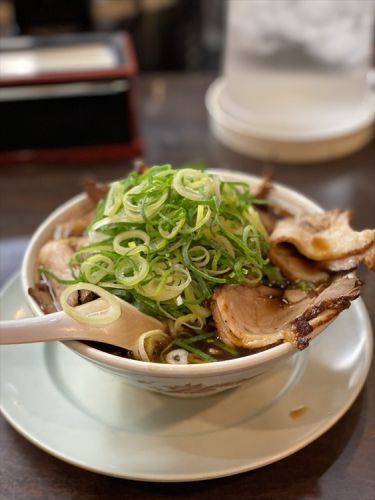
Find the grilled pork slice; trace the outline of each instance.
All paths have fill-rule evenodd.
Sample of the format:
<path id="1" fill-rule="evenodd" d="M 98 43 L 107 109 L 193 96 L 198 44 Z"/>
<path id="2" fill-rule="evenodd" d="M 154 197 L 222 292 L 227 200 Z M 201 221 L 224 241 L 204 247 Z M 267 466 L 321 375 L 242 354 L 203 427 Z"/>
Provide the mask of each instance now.
<path id="1" fill-rule="evenodd" d="M 70 260 L 77 250 L 88 243 L 87 238 L 79 238 L 74 237 L 70 238 L 47 242 L 40 250 L 38 258 L 38 264 L 44 267 L 54 274 L 59 278 L 63 280 L 72 280 L 73 278 L 70 266 L 69 267 Z M 55 297 L 54 296 L 55 302 L 59 305 L 59 298 L 66 286 L 53 279 L 48 279 Z M 80 302 L 78 292 L 75 292 L 70 295 L 68 301 L 71 306 L 77 306 Z"/>
<path id="2" fill-rule="evenodd" d="M 271 174 L 267 174 L 262 177 L 262 178 L 260 182 L 257 187 L 253 189 L 253 193 L 256 198 L 263 198 L 261 199 L 268 198 L 268 197 L 273 188 L 272 182 L 272 178 Z"/>
<path id="3" fill-rule="evenodd" d="M 365 252 L 363 261 L 368 268 L 374 271 L 375 271 L 375 243 Z"/>
<path id="4" fill-rule="evenodd" d="M 285 209 L 273 204 L 271 200 L 267 205 L 258 205 L 254 207 L 257 211 L 263 224 L 266 229 L 268 234 L 271 235 L 279 221 L 292 216 L 292 214 Z"/>
<path id="5" fill-rule="evenodd" d="M 365 230 L 358 232 L 353 230 L 349 224 L 351 215 L 349 211 L 332 210 L 324 213 L 312 214 L 305 214 L 298 216 L 287 218 L 278 222 L 270 238 L 271 244 L 289 243 L 295 246 L 302 255 L 312 260 L 319 261 L 331 261 L 365 253 L 374 245 L 375 239 L 375 230 Z"/>
<path id="6" fill-rule="evenodd" d="M 95 179 L 88 178 L 83 183 L 84 192 L 85 191 L 89 197 L 95 204 L 106 196 L 109 190 L 109 185 L 97 182 Z"/>
<path id="7" fill-rule="evenodd" d="M 74 217 L 64 222 L 57 225 L 54 231 L 53 238 L 54 240 L 58 240 L 65 239 L 71 237 L 77 237 L 82 235 L 90 223 L 93 219 L 95 214 L 95 210 L 90 210 L 85 213 L 79 217 Z"/>
<path id="8" fill-rule="evenodd" d="M 28 293 L 39 305 L 44 314 L 49 314 L 55 312 L 59 310 L 59 306 L 54 299 L 54 295 L 52 291 L 51 292 L 51 287 L 49 283 L 45 282 L 41 282 L 34 285 L 36 286 L 29 288 Z"/>
<path id="9" fill-rule="evenodd" d="M 220 337 L 226 344 L 249 349 L 256 349 L 270 347 L 288 340 L 300 349 L 304 349 L 317 334 L 343 310 L 350 306 L 350 302 L 359 296 L 362 283 L 353 274 L 339 277 L 326 287 L 321 286 L 316 292 L 288 291 L 285 294 L 282 290 L 272 289 L 264 286 L 250 287 L 242 285 L 234 286 L 225 285 L 216 289 L 211 302 L 212 314 Z"/>
<path id="10" fill-rule="evenodd" d="M 370 270 L 375 271 L 375 242 L 367 249 L 355 255 L 351 255 L 351 256 L 340 259 L 323 261 L 319 263 L 319 267 L 323 270 L 331 272 L 340 272 L 353 270 L 357 268 L 362 261 Z"/>
<path id="11" fill-rule="evenodd" d="M 268 256 L 274 265 L 277 266 L 285 277 L 292 281 L 302 280 L 317 283 L 326 282 L 329 278 L 329 274 L 325 271 L 319 268 L 317 263 L 304 257 L 295 250 L 295 248 L 290 245 L 285 244 L 271 245 Z"/>
<path id="12" fill-rule="evenodd" d="M 261 220 L 262 224 L 263 224 L 268 234 L 271 235 L 274 230 L 278 221 L 277 217 L 267 208 L 265 209 L 261 207 L 257 207 L 257 211 Z"/>

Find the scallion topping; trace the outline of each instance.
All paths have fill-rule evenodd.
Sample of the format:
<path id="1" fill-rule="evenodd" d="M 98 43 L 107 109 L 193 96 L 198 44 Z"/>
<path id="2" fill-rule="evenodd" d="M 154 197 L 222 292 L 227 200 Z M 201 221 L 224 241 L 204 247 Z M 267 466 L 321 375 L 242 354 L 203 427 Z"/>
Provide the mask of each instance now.
<path id="1" fill-rule="evenodd" d="M 222 284 L 237 284 L 245 282 L 255 286 L 272 272 L 272 267 L 267 259 L 268 245 L 267 233 L 253 205 L 259 202 L 251 192 L 249 185 L 243 182 L 228 182 L 199 169 L 192 168 L 172 169 L 169 164 L 150 168 L 144 174 L 132 173 L 125 179 L 112 183 L 107 197 L 98 204 L 95 218 L 88 230 L 90 244 L 78 250 L 70 262 L 78 281 L 98 286 L 103 290 L 129 301 L 145 313 L 173 320 L 176 334 L 187 329 L 204 330 L 211 313 L 206 301 L 212 296 L 215 287 Z M 185 341 L 186 345 L 191 347 L 190 341 Z"/>

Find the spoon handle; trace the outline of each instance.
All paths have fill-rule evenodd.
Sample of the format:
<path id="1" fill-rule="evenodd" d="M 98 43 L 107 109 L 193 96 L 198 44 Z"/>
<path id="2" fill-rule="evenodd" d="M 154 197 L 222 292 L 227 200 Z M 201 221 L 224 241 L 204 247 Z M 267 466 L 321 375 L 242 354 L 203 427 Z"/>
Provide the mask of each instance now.
<path id="1" fill-rule="evenodd" d="M 132 351 L 141 334 L 151 330 L 159 329 L 164 331 L 167 327 L 157 319 L 144 314 L 130 304 L 121 300 L 121 317 L 111 323 L 99 327 L 79 322 L 73 319 L 62 311 L 38 317 L 7 321 L 0 321 L 0 344 L 12 344 L 66 340 L 88 340 L 107 343 Z M 105 308 L 106 302 L 101 299 L 97 299 L 77 307 L 86 314 L 97 313 Z"/>
<path id="2" fill-rule="evenodd" d="M 26 318 L 18 320 L 0 321 L 0 344 L 13 344 L 39 342 L 62 340 L 86 340 L 101 341 L 106 331 L 105 329 L 93 327 L 89 325 L 81 323 L 73 319 L 63 311 L 53 313 L 37 317 Z M 93 312 L 102 310 L 106 303 L 99 299 L 77 307 L 83 311 Z"/>
<path id="3" fill-rule="evenodd" d="M 13 344 L 37 342 L 45 341 L 60 340 L 84 339 L 85 335 L 81 328 L 77 328 L 77 323 L 73 325 L 71 320 L 62 312 L 55 313 L 39 317 L 26 318 L 18 320 L 0 321 L 0 344 Z M 92 337 L 92 332 L 90 336 Z"/>

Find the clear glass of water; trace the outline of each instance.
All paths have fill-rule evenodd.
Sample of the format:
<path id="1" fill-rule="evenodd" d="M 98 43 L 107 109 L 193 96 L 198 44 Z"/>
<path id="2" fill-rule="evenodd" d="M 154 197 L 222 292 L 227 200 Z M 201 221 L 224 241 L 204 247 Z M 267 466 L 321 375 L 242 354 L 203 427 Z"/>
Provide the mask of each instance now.
<path id="1" fill-rule="evenodd" d="M 372 61 L 375 0 L 228 0 L 228 13 L 227 37 L 224 64 L 226 88 L 223 104 L 227 112 L 237 119 L 268 132 L 308 133 L 317 128 L 327 132 L 354 121 L 368 104 L 369 92 L 368 74 Z"/>

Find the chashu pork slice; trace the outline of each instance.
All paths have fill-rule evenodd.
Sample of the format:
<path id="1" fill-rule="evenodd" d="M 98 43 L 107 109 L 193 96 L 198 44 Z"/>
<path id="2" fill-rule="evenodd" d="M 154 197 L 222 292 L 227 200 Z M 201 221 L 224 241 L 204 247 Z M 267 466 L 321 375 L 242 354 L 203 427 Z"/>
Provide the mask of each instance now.
<path id="1" fill-rule="evenodd" d="M 329 274 L 324 270 L 320 269 L 317 263 L 308 259 L 297 252 L 291 245 L 283 244 L 276 245 L 271 245 L 268 256 L 272 263 L 279 268 L 283 275 L 290 280 L 293 281 L 301 280 L 316 283 L 326 282 L 329 278 Z"/>
<path id="2" fill-rule="evenodd" d="M 305 214 L 287 218 L 278 222 L 270 237 L 270 241 L 272 245 L 283 243 L 289 243 L 295 246 L 301 254 L 310 259 L 316 261 L 331 261 L 365 253 L 369 249 L 374 245 L 375 239 L 375 230 L 368 229 L 358 232 L 353 230 L 349 224 L 351 215 L 349 211 L 332 210 L 327 212 L 314 214 Z"/>
<path id="3" fill-rule="evenodd" d="M 374 244 L 366 251 L 364 255 L 364 259 L 363 259 L 366 266 L 371 270 L 375 271 L 375 241 Z"/>
<path id="4" fill-rule="evenodd" d="M 351 302 L 359 296 L 362 284 L 354 274 L 339 277 L 326 287 L 321 287 L 315 292 L 294 291 L 290 294 L 263 286 L 251 287 L 243 285 L 231 286 L 225 285 L 217 288 L 211 302 L 212 313 L 219 335 L 223 341 L 229 345 L 251 349 L 265 348 L 286 341 L 293 343 L 299 350 L 307 347 L 309 341 L 321 332 L 329 322 L 333 320 L 341 311 L 349 307 Z"/>
<path id="5" fill-rule="evenodd" d="M 346 257 L 341 259 L 322 261 L 319 264 L 319 268 L 331 272 L 340 272 L 352 270 L 356 269 L 362 261 L 370 270 L 375 271 L 375 241 L 369 248 L 357 254 Z"/>
<path id="6" fill-rule="evenodd" d="M 59 278 L 63 280 L 72 280 L 73 278 L 70 266 L 69 267 L 70 260 L 77 250 L 88 243 L 88 238 L 82 238 L 72 237 L 65 239 L 48 241 L 40 250 L 38 258 L 38 264 L 47 269 Z M 59 298 L 66 286 L 53 279 L 48 279 L 51 285 L 55 298 L 55 302 L 59 305 Z M 70 295 L 68 301 L 71 306 L 77 306 L 80 302 L 78 292 L 75 292 Z"/>
<path id="7" fill-rule="evenodd" d="M 64 222 L 57 225 L 54 231 L 53 238 L 55 240 L 59 240 L 66 239 L 72 237 L 78 237 L 82 235 L 95 216 L 95 210 L 91 210 L 78 217 L 74 217 Z"/>

